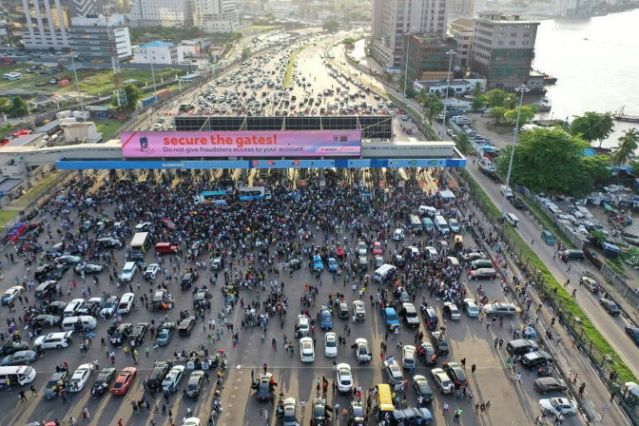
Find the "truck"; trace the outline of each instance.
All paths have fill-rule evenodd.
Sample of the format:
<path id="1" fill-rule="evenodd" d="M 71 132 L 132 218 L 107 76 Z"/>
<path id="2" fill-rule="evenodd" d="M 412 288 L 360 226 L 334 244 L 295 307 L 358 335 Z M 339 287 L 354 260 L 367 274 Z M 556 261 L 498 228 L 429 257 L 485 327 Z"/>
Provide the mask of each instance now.
<path id="1" fill-rule="evenodd" d="M 135 233 L 131 241 L 127 255 L 127 260 L 133 261 L 134 260 L 144 260 L 144 256 L 148 248 L 149 236 L 149 232 L 139 232 Z"/>

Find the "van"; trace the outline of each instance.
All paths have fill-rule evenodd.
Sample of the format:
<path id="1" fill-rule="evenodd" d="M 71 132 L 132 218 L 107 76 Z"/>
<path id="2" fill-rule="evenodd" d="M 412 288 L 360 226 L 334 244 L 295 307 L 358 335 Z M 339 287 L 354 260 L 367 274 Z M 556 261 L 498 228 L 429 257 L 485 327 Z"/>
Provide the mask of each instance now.
<path id="1" fill-rule="evenodd" d="M 73 299 L 65 308 L 63 312 L 63 317 L 66 318 L 72 317 L 76 315 L 77 314 L 77 310 L 81 307 L 84 302 L 84 299 L 80 298 L 76 298 L 78 299 Z"/>
<path id="2" fill-rule="evenodd" d="M 511 341 L 507 343 L 506 350 L 512 355 L 518 355 L 520 356 L 525 354 L 531 352 L 538 350 L 538 345 L 534 341 L 526 339 L 517 339 Z"/>
<path id="3" fill-rule="evenodd" d="M 429 217 L 433 217 L 437 214 L 437 210 L 435 207 L 423 205 L 420 205 L 418 209 L 419 214 L 429 216 Z"/>
<path id="4" fill-rule="evenodd" d="M 4 366 L 0 367 L 0 389 L 8 388 L 16 385 L 23 386 L 26 384 L 32 383 L 36 376 L 36 371 L 33 367 L 21 365 L 22 366 Z"/>
<path id="5" fill-rule="evenodd" d="M 126 314 L 130 313 L 133 309 L 135 302 L 135 297 L 134 293 L 124 293 L 121 298 L 117 310 L 117 314 Z"/>
<path id="6" fill-rule="evenodd" d="M 411 230 L 416 233 L 421 233 L 423 229 L 422 224 L 418 216 L 416 215 L 409 215 Z"/>
<path id="7" fill-rule="evenodd" d="M 155 245 L 155 249 L 156 253 L 161 254 L 174 254 L 178 252 L 178 247 L 168 242 L 159 242 Z"/>
<path id="8" fill-rule="evenodd" d="M 436 229 L 443 235 L 447 235 L 450 231 L 447 222 L 442 215 L 436 215 L 434 219 L 434 224 Z"/>
<path id="9" fill-rule="evenodd" d="M 392 265 L 388 264 L 384 264 L 375 271 L 373 275 L 373 280 L 377 282 L 382 283 L 388 280 L 394 275 L 396 271 L 396 267 Z"/>
<path id="10" fill-rule="evenodd" d="M 430 232 L 434 230 L 434 224 L 431 218 L 427 217 L 426 217 L 422 219 L 422 224 L 424 229 L 428 232 Z"/>
<path id="11" fill-rule="evenodd" d="M 94 317 L 87 315 L 81 315 L 83 316 L 72 317 L 68 317 L 64 319 L 62 323 L 62 327 L 64 331 L 91 331 L 95 329 L 97 325 L 97 321 Z"/>

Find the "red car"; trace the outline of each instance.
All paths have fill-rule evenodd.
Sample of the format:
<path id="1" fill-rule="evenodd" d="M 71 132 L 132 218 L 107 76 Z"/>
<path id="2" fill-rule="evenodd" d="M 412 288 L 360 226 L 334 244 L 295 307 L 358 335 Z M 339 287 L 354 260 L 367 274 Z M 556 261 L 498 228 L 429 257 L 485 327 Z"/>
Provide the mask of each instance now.
<path id="1" fill-rule="evenodd" d="M 383 251 L 381 243 L 379 241 L 375 241 L 373 245 L 373 254 L 376 255 L 382 255 L 383 253 Z"/>
<path id="2" fill-rule="evenodd" d="M 344 257 L 344 249 L 342 247 L 338 246 L 337 246 L 335 250 L 336 256 L 341 259 Z"/>
<path id="3" fill-rule="evenodd" d="M 121 396 L 126 394 L 134 380 L 136 376 L 137 372 L 137 368 L 133 367 L 126 367 L 120 372 L 116 378 L 114 383 L 111 389 L 111 393 L 114 395 Z"/>

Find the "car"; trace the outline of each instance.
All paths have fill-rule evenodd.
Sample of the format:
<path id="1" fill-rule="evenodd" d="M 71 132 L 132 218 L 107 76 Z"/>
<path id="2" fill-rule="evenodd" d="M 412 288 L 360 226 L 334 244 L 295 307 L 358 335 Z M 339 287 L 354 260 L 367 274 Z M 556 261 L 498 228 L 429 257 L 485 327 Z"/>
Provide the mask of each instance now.
<path id="1" fill-rule="evenodd" d="M 356 400 L 352 400 L 348 411 L 349 413 L 348 426 L 364 426 L 366 417 L 366 411 L 362 403 L 362 402 Z"/>
<path id="2" fill-rule="evenodd" d="M 337 388 L 340 393 L 351 393 L 353 386 L 353 378 L 351 368 L 348 363 L 340 363 L 336 365 L 336 378 Z"/>
<path id="3" fill-rule="evenodd" d="M 314 254 L 312 263 L 313 265 L 313 271 L 320 273 L 324 270 L 324 263 L 321 256 L 319 255 L 315 255 Z"/>
<path id="4" fill-rule="evenodd" d="M 370 363 L 371 359 L 372 359 L 372 355 L 369 350 L 368 343 L 367 339 L 363 338 L 356 338 L 354 343 L 351 347 L 354 351 L 355 357 L 359 364 L 363 364 Z"/>
<path id="5" fill-rule="evenodd" d="M 314 347 L 312 338 L 308 337 L 302 337 L 300 340 L 300 355 L 302 363 L 310 363 L 314 362 L 315 358 Z"/>
<path id="6" fill-rule="evenodd" d="M 102 273 L 104 267 L 100 264 L 88 263 L 83 263 L 75 266 L 74 270 L 76 274 L 80 274 L 84 273 L 86 275 Z"/>
<path id="7" fill-rule="evenodd" d="M 326 400 L 321 398 L 315 398 L 312 402 L 311 423 L 315 426 L 327 426 L 329 423 L 327 412 L 327 407 Z"/>
<path id="8" fill-rule="evenodd" d="M 145 322 L 140 322 L 134 326 L 129 336 L 130 347 L 134 348 L 135 347 L 139 346 L 143 343 L 144 339 L 149 327 L 149 324 Z"/>
<path id="9" fill-rule="evenodd" d="M 449 377 L 446 373 L 442 368 L 435 368 L 431 370 L 431 372 L 433 378 L 438 387 L 443 394 L 452 394 L 454 387 L 453 383 Z"/>
<path id="10" fill-rule="evenodd" d="M 256 391 L 255 396 L 258 401 L 272 401 L 274 396 L 274 388 L 277 384 L 274 377 L 273 377 L 272 373 L 264 373 L 266 374 L 261 374 L 258 380 L 251 384 L 251 388 Z"/>
<path id="11" fill-rule="evenodd" d="M 300 338 L 301 337 L 305 337 L 309 335 L 311 330 L 310 319 L 305 315 L 298 315 L 298 321 L 295 328 L 296 333 L 296 337 Z"/>
<path id="12" fill-rule="evenodd" d="M 420 305 L 420 311 L 424 317 L 425 321 L 426 328 L 431 331 L 437 329 L 438 323 L 438 317 L 436 311 L 430 306 Z"/>
<path id="13" fill-rule="evenodd" d="M 353 302 L 353 308 L 355 321 L 364 321 L 366 316 L 366 311 L 364 302 L 360 300 L 356 300 L 354 301 Z"/>
<path id="14" fill-rule="evenodd" d="M 180 282 L 181 288 L 183 290 L 185 290 L 190 289 L 194 283 L 198 280 L 199 276 L 198 272 L 194 270 L 187 270 L 182 274 Z"/>
<path id="15" fill-rule="evenodd" d="M 475 260 L 481 259 L 485 259 L 486 255 L 482 252 L 478 251 L 472 251 L 468 253 L 467 253 L 462 256 L 462 259 L 466 262 L 471 262 Z"/>
<path id="16" fill-rule="evenodd" d="M 510 203 L 514 206 L 513 207 L 519 210 L 526 210 L 526 205 L 521 198 L 517 197 L 518 196 L 514 196 L 509 198 Z"/>
<path id="17" fill-rule="evenodd" d="M 500 185 L 500 192 L 505 198 L 509 198 L 514 196 L 514 195 L 510 187 L 505 185 Z"/>
<path id="18" fill-rule="evenodd" d="M 517 226 L 519 222 L 519 219 L 515 214 L 511 213 L 506 213 L 504 216 L 504 220 L 514 227 L 518 227 Z"/>
<path id="19" fill-rule="evenodd" d="M 420 321 L 417 311 L 416 307 L 411 303 L 407 302 L 402 304 L 402 307 L 399 314 L 403 317 L 404 321 L 407 326 L 412 328 L 419 327 Z"/>
<path id="20" fill-rule="evenodd" d="M 162 388 L 163 392 L 173 393 L 173 392 L 177 391 L 180 382 L 183 376 L 184 376 L 185 366 L 181 365 L 174 365 L 171 369 L 162 382 Z"/>
<path id="21" fill-rule="evenodd" d="M 466 377 L 465 371 L 461 363 L 455 362 L 448 362 L 442 365 L 444 370 L 448 375 L 456 388 L 457 389 L 468 385 L 467 375 Z"/>
<path id="22" fill-rule="evenodd" d="M 433 398 L 432 390 L 425 376 L 421 375 L 415 375 L 412 379 L 412 384 L 417 396 L 418 405 L 421 406 L 431 402 Z"/>
<path id="23" fill-rule="evenodd" d="M 558 417 L 561 415 L 565 416 L 568 415 L 576 415 L 578 406 L 576 401 L 574 400 L 561 397 L 553 397 L 555 398 L 539 399 L 539 405 L 542 411 L 542 412 Z"/>
<path id="24" fill-rule="evenodd" d="M 360 256 L 366 256 L 367 254 L 367 246 L 365 242 L 361 241 L 360 240 L 357 244 L 356 249 L 356 253 Z"/>
<path id="25" fill-rule="evenodd" d="M 373 244 L 373 254 L 376 255 L 382 255 L 383 253 L 383 249 L 381 243 L 382 242 L 376 241 Z"/>
<path id="26" fill-rule="evenodd" d="M 528 369 L 531 369 L 546 365 L 547 364 L 552 361 L 552 356 L 544 351 L 534 351 L 525 354 L 521 357 L 520 362 L 522 366 Z"/>
<path id="27" fill-rule="evenodd" d="M 403 241 L 405 237 L 405 233 L 403 229 L 398 228 L 396 229 L 395 229 L 393 233 L 392 238 L 395 241 Z"/>
<path id="28" fill-rule="evenodd" d="M 621 311 L 618 305 L 613 301 L 604 297 L 599 300 L 601 306 L 612 316 L 619 316 L 621 312 Z"/>
<path id="29" fill-rule="evenodd" d="M 625 327 L 625 331 L 628 336 L 632 339 L 635 344 L 639 346 L 639 328 L 634 326 L 628 325 L 626 326 Z"/>
<path id="30" fill-rule="evenodd" d="M 479 309 L 477 305 L 475 300 L 471 298 L 465 298 L 463 302 L 463 306 L 466 313 L 469 318 L 478 318 L 479 316 Z"/>
<path id="31" fill-rule="evenodd" d="M 195 288 L 193 295 L 193 304 L 194 308 L 206 309 L 210 309 L 211 305 L 210 299 L 212 298 L 212 294 L 210 294 L 206 288 Z"/>
<path id="32" fill-rule="evenodd" d="M 31 320 L 31 326 L 35 328 L 44 328 L 58 326 L 61 322 L 61 317 L 59 316 L 47 314 L 40 314 L 36 316 Z"/>
<path id="33" fill-rule="evenodd" d="M 78 265 L 81 261 L 81 257 L 68 254 L 65 254 L 56 258 L 55 259 L 55 263 L 70 266 Z"/>
<path id="34" fill-rule="evenodd" d="M 461 318 L 461 314 L 456 304 L 449 302 L 445 302 L 443 308 L 443 314 L 452 320 L 460 320 Z"/>
<path id="35" fill-rule="evenodd" d="M 325 356 L 329 358 L 333 358 L 337 356 L 338 351 L 336 334 L 333 332 L 329 332 L 325 334 Z"/>
<path id="36" fill-rule="evenodd" d="M 490 279 L 495 279 L 497 276 L 497 272 L 495 269 L 491 268 L 477 268 L 479 269 L 471 270 L 469 273 L 469 280 Z"/>
<path id="37" fill-rule="evenodd" d="M 95 397 L 99 397 L 103 395 L 108 389 L 110 387 L 116 376 L 116 368 L 101 368 L 95 380 L 91 390 L 91 395 Z"/>
<path id="38" fill-rule="evenodd" d="M 61 387 L 66 387 L 67 382 L 69 377 L 69 372 L 65 370 L 62 370 L 57 372 L 53 373 L 46 385 L 45 384 L 44 395 L 45 399 L 52 399 L 58 396 L 58 393 Z"/>
<path id="39" fill-rule="evenodd" d="M 335 273 L 338 271 L 339 265 L 338 261 L 334 258 L 333 257 L 329 257 L 328 262 L 328 268 L 329 272 L 334 273 Z"/>
<path id="40" fill-rule="evenodd" d="M 143 278 L 149 280 L 155 280 L 155 279 L 162 269 L 159 264 L 151 264 L 145 267 L 143 274 Z"/>
<path id="41" fill-rule="evenodd" d="M 285 398 L 281 405 L 281 414 L 282 422 L 283 426 L 298 426 L 299 424 L 296 416 L 297 406 L 295 398 L 289 397 Z"/>
<path id="42" fill-rule="evenodd" d="M 597 282 L 597 281 L 590 277 L 584 276 L 583 275 L 580 279 L 580 286 L 585 286 L 591 293 L 596 294 L 601 290 L 601 288 Z"/>
<path id="43" fill-rule="evenodd" d="M 45 299 L 52 295 L 56 292 L 57 281 L 53 280 L 48 280 L 43 282 L 36 287 L 35 292 L 35 298 L 41 298 Z"/>
<path id="44" fill-rule="evenodd" d="M 553 377 L 542 377 L 535 380 L 534 384 L 534 388 L 540 393 L 555 392 L 565 392 L 568 388 L 566 384 L 563 380 Z"/>
<path id="45" fill-rule="evenodd" d="M 205 372 L 201 370 L 193 370 L 190 375 L 186 386 L 184 389 L 184 394 L 189 397 L 193 398 L 197 398 L 202 387 L 205 377 Z"/>
<path id="46" fill-rule="evenodd" d="M 117 375 L 111 390 L 111 394 L 115 396 L 122 396 L 126 394 L 130 388 L 137 374 L 137 368 L 133 367 L 126 367 Z"/>
<path id="47" fill-rule="evenodd" d="M 103 299 L 100 297 L 93 297 L 83 303 L 75 312 L 79 315 L 98 316 L 102 307 L 104 303 Z"/>
<path id="48" fill-rule="evenodd" d="M 50 264 L 45 264 L 38 267 L 37 267 L 34 273 L 34 277 L 39 283 L 49 278 L 49 274 L 55 269 L 55 266 Z"/>
<path id="49" fill-rule="evenodd" d="M 0 299 L 0 305 L 9 305 L 15 302 L 17 298 L 21 295 L 25 288 L 21 286 L 13 286 L 7 289 Z"/>
<path id="50" fill-rule="evenodd" d="M 156 361 L 151 372 L 144 383 L 144 387 L 147 391 L 154 392 L 158 390 L 162 387 L 162 382 L 169 372 L 173 365 L 171 361 Z"/>
<path id="51" fill-rule="evenodd" d="M 70 380 L 69 385 L 69 392 L 80 392 L 84 387 L 88 381 L 95 367 L 92 363 L 86 363 L 80 365 L 73 374 Z"/>
<path id="52" fill-rule="evenodd" d="M 400 392 L 403 388 L 403 383 L 404 377 L 401 369 L 397 362 L 391 357 L 385 360 L 383 364 L 386 377 L 390 384 L 393 389 Z"/>
<path id="53" fill-rule="evenodd" d="M 440 331 L 433 331 L 431 334 L 431 339 L 437 355 L 445 355 L 449 353 L 449 345 L 447 341 L 446 336 Z"/>
<path id="54" fill-rule="evenodd" d="M 490 317 L 502 317 L 513 316 L 519 313 L 520 310 L 515 304 L 503 302 L 494 302 L 496 303 L 486 304 L 482 309 L 485 314 Z"/>
<path id="55" fill-rule="evenodd" d="M 68 331 L 66 332 L 60 332 L 50 333 L 46 335 L 37 337 L 34 341 L 34 347 L 37 350 L 54 349 L 67 348 L 71 343 L 71 338 L 74 331 Z"/>
<path id="56" fill-rule="evenodd" d="M 119 276 L 119 280 L 122 282 L 127 283 L 132 281 L 135 274 L 137 270 L 137 263 L 132 261 L 127 261 L 129 262 L 126 262 Z"/>
<path id="57" fill-rule="evenodd" d="M 22 341 L 18 342 L 14 341 L 10 341 L 3 344 L 0 348 L 0 356 L 5 356 L 13 354 L 17 352 L 22 351 L 29 350 L 29 346 L 27 342 Z"/>
<path id="58" fill-rule="evenodd" d="M 175 328 L 175 324 L 171 322 L 163 322 L 158 329 L 156 336 L 156 344 L 159 346 L 164 346 L 168 345 L 173 335 Z"/>
<path id="59" fill-rule="evenodd" d="M 458 233 L 460 232 L 461 228 L 460 224 L 459 223 L 456 219 L 452 218 L 448 220 L 448 224 L 451 231 L 451 232 Z"/>
<path id="60" fill-rule="evenodd" d="M 116 347 L 121 346 L 127 342 L 130 335 L 132 331 L 132 324 L 128 323 L 119 323 L 115 328 L 111 334 L 110 337 L 111 344 Z"/>
<path id="61" fill-rule="evenodd" d="M 585 254 L 582 250 L 572 249 L 567 249 L 560 253 L 560 256 L 561 260 L 567 263 L 570 260 L 577 260 L 581 261 L 585 259 Z"/>
<path id="62" fill-rule="evenodd" d="M 13 366 L 17 365 L 30 364 L 38 359 L 38 352 L 31 350 L 20 350 L 4 357 L 0 360 L 0 365 L 5 366 Z"/>
<path id="63" fill-rule="evenodd" d="M 106 319 L 112 317 L 116 310 L 118 306 L 119 302 L 119 298 L 116 296 L 111 296 L 105 300 L 103 305 L 99 312 L 99 316 Z"/>
<path id="64" fill-rule="evenodd" d="M 407 370 L 411 371 L 415 370 L 416 366 L 416 347 L 412 345 L 403 345 L 402 350 L 402 367 Z"/>
<path id="65" fill-rule="evenodd" d="M 320 328 L 324 331 L 328 331 L 333 329 L 333 325 L 332 316 L 329 310 L 327 309 L 322 309 L 320 312 Z"/>
<path id="66" fill-rule="evenodd" d="M 183 337 L 187 337 L 190 336 L 195 326 L 196 320 L 195 316 L 191 316 L 184 318 L 177 326 L 178 334 Z"/>
<path id="67" fill-rule="evenodd" d="M 396 409 L 392 412 L 391 419 L 391 424 L 396 425 L 414 425 L 418 426 L 431 424 L 433 421 L 433 415 L 427 408 L 421 407 L 418 408 L 412 407 L 401 409 Z"/>

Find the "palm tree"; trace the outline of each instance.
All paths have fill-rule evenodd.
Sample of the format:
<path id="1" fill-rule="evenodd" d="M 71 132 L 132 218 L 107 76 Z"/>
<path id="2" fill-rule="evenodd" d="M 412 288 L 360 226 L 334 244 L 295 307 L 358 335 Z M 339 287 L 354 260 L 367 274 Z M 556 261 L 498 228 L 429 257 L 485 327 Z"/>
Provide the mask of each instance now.
<path id="1" fill-rule="evenodd" d="M 612 163 L 619 166 L 624 165 L 635 152 L 639 146 L 639 132 L 635 127 L 630 129 L 624 130 L 622 136 L 618 138 L 619 145 L 612 153 L 610 157 Z"/>

